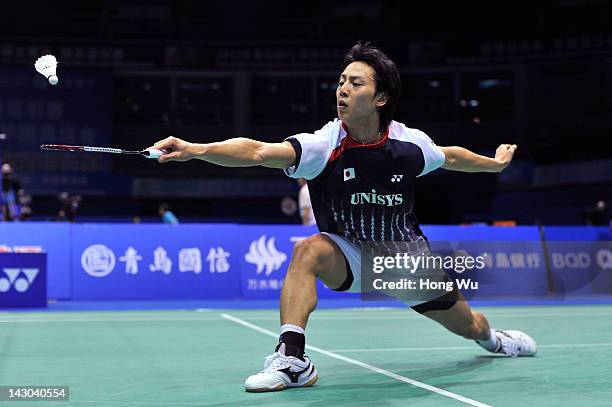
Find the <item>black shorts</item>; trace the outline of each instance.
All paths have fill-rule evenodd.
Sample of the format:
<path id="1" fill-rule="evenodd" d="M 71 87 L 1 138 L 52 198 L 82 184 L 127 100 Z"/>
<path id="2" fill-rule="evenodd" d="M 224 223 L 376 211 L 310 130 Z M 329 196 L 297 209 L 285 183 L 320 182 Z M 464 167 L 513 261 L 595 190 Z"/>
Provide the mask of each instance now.
<path id="1" fill-rule="evenodd" d="M 455 285 L 453 285 L 453 290 L 435 299 L 411 307 L 412 309 L 421 314 L 429 311 L 450 309 L 453 306 L 460 300 L 460 293 Z M 352 286 L 354 279 L 350 264 L 346 256 L 343 252 L 347 273 L 346 280 L 338 287 L 333 290 L 341 292 L 348 290 Z"/>

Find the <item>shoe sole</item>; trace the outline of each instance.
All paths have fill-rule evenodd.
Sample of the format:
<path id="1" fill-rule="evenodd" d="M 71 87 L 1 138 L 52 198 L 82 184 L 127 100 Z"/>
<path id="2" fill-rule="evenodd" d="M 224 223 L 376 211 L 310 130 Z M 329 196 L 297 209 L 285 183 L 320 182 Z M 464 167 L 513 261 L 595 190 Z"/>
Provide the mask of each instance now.
<path id="1" fill-rule="evenodd" d="M 279 384 L 279 385 L 273 388 L 253 388 L 249 389 L 249 388 L 244 389 L 248 392 L 252 392 L 256 393 L 263 392 L 267 392 L 280 391 L 284 389 L 285 389 L 286 386 L 283 384 Z"/>
<path id="2" fill-rule="evenodd" d="M 314 385 L 317 382 L 318 378 L 318 372 L 314 377 L 305 384 L 302 386 L 298 386 L 301 387 L 310 387 Z"/>
<path id="3" fill-rule="evenodd" d="M 253 392 L 257 393 L 262 392 L 268 392 L 281 391 L 287 388 L 312 387 L 317 382 L 318 378 L 318 374 L 315 375 L 315 376 L 306 383 L 304 385 L 288 386 L 281 384 L 273 388 L 260 388 L 244 389 L 248 392 Z"/>

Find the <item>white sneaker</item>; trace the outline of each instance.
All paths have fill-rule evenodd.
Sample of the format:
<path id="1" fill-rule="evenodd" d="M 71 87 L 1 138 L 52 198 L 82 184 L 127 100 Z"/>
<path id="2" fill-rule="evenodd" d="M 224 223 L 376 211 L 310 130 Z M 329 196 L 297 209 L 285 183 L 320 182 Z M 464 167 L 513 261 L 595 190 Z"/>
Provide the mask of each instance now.
<path id="1" fill-rule="evenodd" d="M 259 373 L 248 377 L 245 382 L 245 389 L 249 392 L 258 392 L 279 391 L 289 387 L 306 387 L 314 385 L 318 378 L 318 373 L 308 357 L 304 354 L 304 360 L 291 356 L 287 356 L 276 351 L 274 354 L 267 356 L 265 360 L 264 369 Z"/>
<path id="2" fill-rule="evenodd" d="M 537 344 L 531 337 L 521 331 L 511 330 L 498 330 L 494 329 L 500 341 L 500 345 L 501 345 L 497 351 L 499 353 L 504 353 L 509 356 L 513 357 L 522 356 L 534 356 L 537 352 Z"/>

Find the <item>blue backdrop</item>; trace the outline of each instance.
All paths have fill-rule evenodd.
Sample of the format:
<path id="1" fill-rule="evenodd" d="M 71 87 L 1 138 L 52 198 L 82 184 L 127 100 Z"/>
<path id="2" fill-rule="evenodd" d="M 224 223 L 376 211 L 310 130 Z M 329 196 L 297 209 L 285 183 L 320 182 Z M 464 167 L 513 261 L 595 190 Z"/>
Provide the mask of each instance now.
<path id="1" fill-rule="evenodd" d="M 166 225 L 26 223 L 0 223 L 0 246 L 37 245 L 48 254 L 48 297 L 53 298 L 85 300 L 220 299 L 246 298 L 251 299 L 278 299 L 295 242 L 316 232 L 316 228 L 296 225 L 248 225 L 214 224 Z M 544 253 L 537 227 L 502 228 L 498 227 L 424 226 L 424 231 L 432 243 L 441 241 L 455 242 L 454 250 L 477 251 L 485 245 L 491 255 L 488 268 L 477 275 L 478 281 L 482 283 L 475 299 L 507 297 L 545 297 L 553 286 L 558 293 L 577 292 L 584 294 L 612 292 L 612 251 L 609 247 L 609 233 L 606 228 L 545 228 L 548 251 Z M 349 297 L 347 293 L 339 293 L 326 289 L 319 283 L 319 297 L 324 298 Z M 582 248 L 568 240 L 584 240 Z M 559 266 L 559 256 L 565 256 L 563 266 Z M 584 254 L 571 254 L 584 251 L 590 260 L 585 260 Z M 554 240 L 566 240 L 564 246 Z M 557 284 L 549 285 L 550 277 Z"/>
<path id="2" fill-rule="evenodd" d="M 612 293 L 612 246 L 610 228 L 604 227 L 543 227 L 547 243 L 546 245 L 552 277 L 553 290 L 560 298 L 598 294 L 605 295 Z"/>

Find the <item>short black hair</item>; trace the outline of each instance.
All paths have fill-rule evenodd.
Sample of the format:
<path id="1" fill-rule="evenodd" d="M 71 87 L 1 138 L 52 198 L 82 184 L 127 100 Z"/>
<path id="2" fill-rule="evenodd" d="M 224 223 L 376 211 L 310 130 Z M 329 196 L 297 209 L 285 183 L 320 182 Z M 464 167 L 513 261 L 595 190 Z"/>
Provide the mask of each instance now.
<path id="1" fill-rule="evenodd" d="M 400 95 L 401 91 L 401 81 L 399 72 L 395 63 L 385 54 L 380 49 L 368 42 L 364 43 L 360 41 L 349 50 L 344 59 L 344 68 L 354 62 L 363 62 L 367 64 L 374 70 L 375 74 L 376 90 L 377 94 L 382 93 L 386 93 L 388 98 L 387 102 L 383 107 L 379 108 L 380 120 L 380 130 L 385 131 L 393 118 Z"/>

